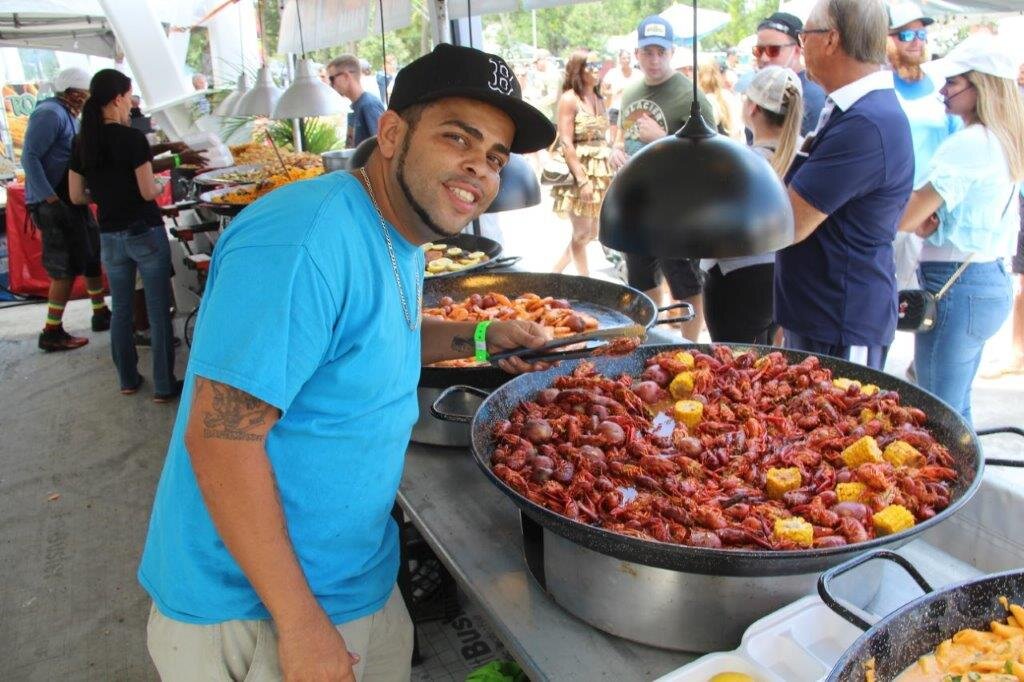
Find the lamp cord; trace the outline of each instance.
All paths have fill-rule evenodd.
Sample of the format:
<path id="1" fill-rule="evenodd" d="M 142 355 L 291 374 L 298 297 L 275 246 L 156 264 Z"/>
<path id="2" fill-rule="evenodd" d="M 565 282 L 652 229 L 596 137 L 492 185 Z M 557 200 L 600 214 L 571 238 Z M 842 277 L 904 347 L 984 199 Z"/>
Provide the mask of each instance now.
<path id="1" fill-rule="evenodd" d="M 698 97 L 697 74 L 698 74 L 697 23 L 697 0 L 693 0 L 692 6 L 693 8 L 693 24 L 692 47 L 692 52 L 693 74 L 692 78 L 693 92 L 693 100 L 691 106 L 691 116 L 700 112 Z"/>
<path id="2" fill-rule="evenodd" d="M 302 54 L 302 58 L 305 59 L 306 57 L 306 52 L 304 46 L 304 42 L 301 17 L 300 0 L 295 0 L 298 28 L 300 43 L 300 49 Z"/>
<path id="3" fill-rule="evenodd" d="M 383 0 L 378 0 L 379 6 L 379 20 L 381 32 L 382 58 L 382 68 L 384 75 L 384 104 L 386 108 L 389 104 L 388 81 L 388 75 L 386 71 L 386 59 L 387 55 L 386 48 L 386 41 L 384 21 L 384 9 Z"/>

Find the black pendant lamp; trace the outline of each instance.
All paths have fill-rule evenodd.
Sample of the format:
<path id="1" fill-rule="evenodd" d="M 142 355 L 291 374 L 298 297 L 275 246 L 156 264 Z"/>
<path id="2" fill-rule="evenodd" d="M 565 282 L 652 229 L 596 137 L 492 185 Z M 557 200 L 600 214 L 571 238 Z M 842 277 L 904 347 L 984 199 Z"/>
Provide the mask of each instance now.
<path id="1" fill-rule="evenodd" d="M 648 145 L 629 160 L 612 181 L 603 202 L 600 218 L 600 242 L 607 247 L 628 253 L 671 258 L 722 258 L 766 253 L 790 245 L 794 238 L 794 218 L 785 188 L 767 161 L 745 146 L 717 133 L 702 117 L 697 96 L 697 8 L 694 0 L 693 64 L 694 68 L 694 91 L 690 119 L 677 133 Z"/>

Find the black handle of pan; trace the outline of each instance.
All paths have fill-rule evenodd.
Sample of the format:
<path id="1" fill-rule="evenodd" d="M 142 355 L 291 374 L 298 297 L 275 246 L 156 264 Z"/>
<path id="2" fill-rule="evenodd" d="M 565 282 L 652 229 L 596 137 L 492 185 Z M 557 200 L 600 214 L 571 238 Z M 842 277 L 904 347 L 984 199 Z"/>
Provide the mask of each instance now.
<path id="1" fill-rule="evenodd" d="M 468 393 L 483 398 L 489 397 L 490 392 L 472 386 L 464 385 L 455 385 L 444 389 L 431 405 L 430 410 L 431 415 L 440 420 L 456 423 L 468 424 L 472 421 L 474 414 L 467 415 L 449 412 L 440 405 L 450 396 L 457 393 Z"/>
<path id="2" fill-rule="evenodd" d="M 1018 427 L 1006 426 L 1004 427 L 996 427 L 977 430 L 976 433 L 979 437 L 988 435 L 999 434 L 1012 434 L 1024 437 L 1024 429 Z M 996 458 L 985 458 L 985 464 L 989 466 L 1000 466 L 1020 468 L 1024 468 L 1024 460 L 1019 460 Z"/>
<path id="3" fill-rule="evenodd" d="M 520 261 L 523 258 L 519 256 L 507 256 L 505 257 L 497 258 L 483 263 L 473 269 L 473 272 L 477 272 L 505 267 L 510 267 Z"/>
<path id="4" fill-rule="evenodd" d="M 838 577 L 867 562 L 876 559 L 882 559 L 894 562 L 906 571 L 915 581 L 926 594 L 932 592 L 933 588 L 909 561 L 897 553 L 887 550 L 878 550 L 863 554 L 830 569 L 821 575 L 818 580 L 818 593 L 822 600 L 829 608 L 849 622 L 865 631 L 870 629 L 871 625 L 842 604 L 831 591 L 831 582 Z"/>
<path id="5" fill-rule="evenodd" d="M 695 317 L 695 311 L 693 305 L 687 302 L 678 302 L 664 307 L 658 308 L 657 313 L 661 313 L 682 308 L 685 308 L 688 312 L 676 317 L 654 320 L 653 325 L 677 323 L 685 322 L 691 320 Z"/>

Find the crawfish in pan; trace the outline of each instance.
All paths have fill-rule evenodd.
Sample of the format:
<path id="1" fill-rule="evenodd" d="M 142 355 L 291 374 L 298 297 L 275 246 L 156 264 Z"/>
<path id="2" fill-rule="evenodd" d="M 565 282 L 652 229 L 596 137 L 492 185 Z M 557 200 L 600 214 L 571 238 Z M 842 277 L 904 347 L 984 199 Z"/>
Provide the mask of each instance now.
<path id="1" fill-rule="evenodd" d="M 530 500 L 570 519 L 638 538 L 701 547 L 781 550 L 836 547 L 902 531 L 948 507 L 956 474 L 951 453 L 924 427 L 928 416 L 919 409 L 902 405 L 898 393 L 834 376 L 813 356 L 792 364 L 779 352 L 759 357 L 718 346 L 709 354 L 697 352 L 662 353 L 649 359 L 642 376 L 605 377 L 585 362 L 516 408 L 509 419 L 496 423 L 491 468 L 502 481 Z"/>

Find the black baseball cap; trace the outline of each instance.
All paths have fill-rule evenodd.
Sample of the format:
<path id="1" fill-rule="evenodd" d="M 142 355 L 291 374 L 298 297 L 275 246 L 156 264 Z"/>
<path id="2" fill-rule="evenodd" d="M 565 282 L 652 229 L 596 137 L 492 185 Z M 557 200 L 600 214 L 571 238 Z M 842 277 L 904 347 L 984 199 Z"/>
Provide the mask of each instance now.
<path id="1" fill-rule="evenodd" d="M 433 51 L 413 61 L 398 72 L 389 102 L 389 109 L 399 112 L 411 106 L 427 103 L 450 97 L 462 97 L 485 102 L 505 112 L 515 124 L 515 133 L 510 150 L 516 153 L 527 153 L 549 147 L 555 136 L 555 127 L 543 113 L 523 100 L 521 89 L 512 69 L 501 57 L 472 48 L 441 43 Z"/>
<path id="2" fill-rule="evenodd" d="M 796 16 L 792 14 L 784 12 L 776 12 L 760 22 L 757 27 L 757 30 L 768 29 L 779 31 L 788 35 L 799 43 L 801 34 L 803 27 L 803 22 Z"/>

